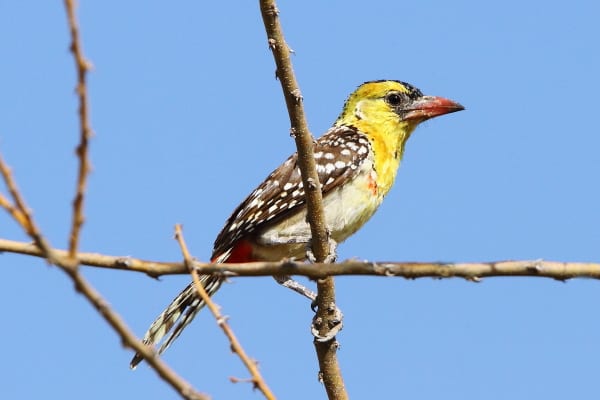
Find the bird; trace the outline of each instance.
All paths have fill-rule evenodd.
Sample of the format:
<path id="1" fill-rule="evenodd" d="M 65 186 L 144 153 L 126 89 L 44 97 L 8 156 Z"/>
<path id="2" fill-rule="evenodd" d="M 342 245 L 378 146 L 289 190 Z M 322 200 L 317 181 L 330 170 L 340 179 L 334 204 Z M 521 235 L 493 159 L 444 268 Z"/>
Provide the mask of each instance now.
<path id="1" fill-rule="evenodd" d="M 417 126 L 425 120 L 465 109 L 461 104 L 443 97 L 424 95 L 419 89 L 405 82 L 394 80 L 376 80 L 363 83 L 346 99 L 342 111 L 331 128 L 313 142 L 313 152 L 322 193 L 326 225 L 332 242 L 337 245 L 353 234 L 369 220 L 378 208 L 394 183 L 407 141 Z M 298 164 L 298 154 L 294 153 L 268 176 L 233 212 L 216 238 L 211 257 L 211 263 L 243 263 L 257 261 L 279 261 L 286 258 L 301 261 L 307 260 L 307 246 L 311 236 L 307 216 L 305 193 Z M 143 339 L 145 345 L 156 345 L 162 341 L 158 350 L 159 356 L 172 344 L 205 304 L 197 295 L 193 284 L 189 284 L 150 325 Z M 206 292 L 212 296 L 220 287 L 224 278 L 216 275 L 201 275 L 200 280 Z M 137 352 L 129 364 L 133 370 L 144 358 Z"/>

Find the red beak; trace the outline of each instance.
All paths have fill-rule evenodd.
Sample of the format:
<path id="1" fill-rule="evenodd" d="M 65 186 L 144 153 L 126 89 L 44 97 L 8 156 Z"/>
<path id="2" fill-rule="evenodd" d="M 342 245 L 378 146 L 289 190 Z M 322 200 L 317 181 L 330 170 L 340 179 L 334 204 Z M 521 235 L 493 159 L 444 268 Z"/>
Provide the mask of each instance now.
<path id="1" fill-rule="evenodd" d="M 459 111 L 464 110 L 464 107 L 460 104 L 451 100 L 442 97 L 432 96 L 424 96 L 416 100 L 406 109 L 406 112 L 403 117 L 404 120 L 417 120 L 422 121 L 442 115 Z"/>

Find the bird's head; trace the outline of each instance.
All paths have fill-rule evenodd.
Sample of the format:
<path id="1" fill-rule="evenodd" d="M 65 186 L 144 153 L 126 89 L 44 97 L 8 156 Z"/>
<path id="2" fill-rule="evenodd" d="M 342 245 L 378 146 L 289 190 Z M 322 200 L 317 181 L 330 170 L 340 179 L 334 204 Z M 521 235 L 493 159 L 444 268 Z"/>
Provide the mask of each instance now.
<path id="1" fill-rule="evenodd" d="M 377 186 L 382 197 L 388 192 L 395 179 L 396 173 L 404 152 L 405 143 L 419 123 L 431 118 L 465 109 L 462 105 L 446 98 L 423 95 L 421 91 L 409 84 L 403 82 L 386 80 L 366 82 L 359 87 L 348 97 L 341 114 L 335 122 L 335 126 L 348 126 L 353 127 L 363 133 L 371 142 L 377 174 Z"/>
<path id="2" fill-rule="evenodd" d="M 445 114 L 463 110 L 463 106 L 451 100 L 441 97 L 423 95 L 421 91 L 408 83 L 390 80 L 368 81 L 358 87 L 347 99 L 342 112 L 334 125 L 352 125 L 363 131 L 369 131 L 369 127 L 375 126 L 392 131 L 401 130 L 407 137 L 418 124 L 428 119 Z"/>

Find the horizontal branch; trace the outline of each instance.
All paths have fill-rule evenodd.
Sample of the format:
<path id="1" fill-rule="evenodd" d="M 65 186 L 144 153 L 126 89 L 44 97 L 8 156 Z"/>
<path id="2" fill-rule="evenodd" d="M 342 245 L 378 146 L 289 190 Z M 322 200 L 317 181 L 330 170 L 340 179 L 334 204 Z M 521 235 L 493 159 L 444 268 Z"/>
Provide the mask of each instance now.
<path id="1" fill-rule="evenodd" d="M 217 264 L 194 262 L 194 266 L 200 274 L 209 274 L 216 273 L 228 276 L 252 276 L 297 275 L 306 276 L 317 279 L 329 276 L 347 275 L 399 276 L 411 279 L 430 277 L 435 278 L 448 278 L 455 277 L 475 281 L 485 277 L 516 276 L 543 277 L 561 280 L 576 278 L 587 278 L 600 279 L 600 263 L 565 262 L 537 260 L 523 261 L 499 261 L 472 263 L 384 262 L 373 262 L 350 260 L 334 264 L 319 263 L 309 264 L 286 260 L 279 262 L 263 262 L 232 264 Z M 77 258 L 81 265 L 145 273 L 153 277 L 190 274 L 183 262 L 161 262 L 147 261 L 130 257 L 109 256 L 95 253 L 78 253 Z M 17 253 L 44 258 L 41 250 L 34 244 L 0 239 L 0 252 Z M 67 252 L 63 250 L 53 250 L 60 257 L 67 257 Z"/>

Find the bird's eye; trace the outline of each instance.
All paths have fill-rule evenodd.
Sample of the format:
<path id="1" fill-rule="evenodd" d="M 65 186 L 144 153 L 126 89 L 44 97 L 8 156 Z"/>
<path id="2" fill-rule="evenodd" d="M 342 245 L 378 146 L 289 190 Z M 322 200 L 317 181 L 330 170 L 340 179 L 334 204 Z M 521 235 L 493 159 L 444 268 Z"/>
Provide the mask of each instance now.
<path id="1" fill-rule="evenodd" d="M 393 92 L 386 95 L 385 100 L 389 105 L 393 106 L 397 106 L 401 104 L 402 100 L 402 96 L 398 93 Z"/>

